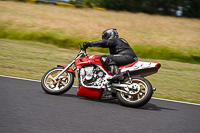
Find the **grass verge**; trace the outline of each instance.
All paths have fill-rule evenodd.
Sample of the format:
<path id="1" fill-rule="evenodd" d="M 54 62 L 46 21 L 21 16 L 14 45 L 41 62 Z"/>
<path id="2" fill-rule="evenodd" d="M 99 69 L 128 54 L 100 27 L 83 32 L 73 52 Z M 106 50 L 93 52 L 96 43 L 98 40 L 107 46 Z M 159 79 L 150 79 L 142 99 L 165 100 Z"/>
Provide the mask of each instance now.
<path id="1" fill-rule="evenodd" d="M 126 39 L 139 57 L 146 58 L 170 60 L 200 64 L 200 20 L 198 19 L 179 18 L 154 15 L 150 15 L 139 13 L 134 13 L 110 11 L 103 11 L 88 9 L 80 9 L 61 7 L 50 5 L 25 3 L 6 1 L 0 1 L 0 38 L 23 40 L 29 40 L 52 44 L 60 47 L 69 48 L 77 48 L 77 44 L 86 41 L 100 40 L 102 31 L 108 28 L 117 28 L 120 36 Z M 98 49 L 102 52 L 108 52 L 104 49 Z"/>
<path id="2" fill-rule="evenodd" d="M 70 49 L 60 48 L 52 45 L 41 43 L 29 41 L 16 41 L 4 39 L 0 39 L 0 75 L 12 76 L 31 79 L 37 80 L 41 80 L 42 75 L 48 70 L 55 67 L 59 64 L 67 64 L 71 62 L 78 53 L 78 49 Z M 158 62 L 162 64 L 162 66 L 158 73 L 148 77 L 147 78 L 157 90 L 153 96 L 156 97 L 187 102 L 200 103 L 200 65 L 196 64 L 182 63 L 174 61 L 168 61 L 152 59 L 146 59 L 138 58 L 141 60 L 151 61 Z M 101 54 L 103 53 L 95 52 L 91 49 L 87 52 L 90 54 Z M 74 84 L 77 85 L 77 77 Z"/>
<path id="3" fill-rule="evenodd" d="M 8 39 L 23 40 L 28 40 L 51 44 L 64 48 L 76 48 L 80 47 L 76 44 L 85 42 L 84 41 L 84 40 L 80 38 L 79 39 L 67 37 L 62 37 L 62 35 L 66 33 L 63 32 L 54 30 L 55 31 L 50 31 L 46 29 L 44 29 L 32 32 L 25 31 L 18 29 L 9 29 L 9 28 L 8 24 L 4 25 L 1 21 L 2 25 L 0 25 L 0 38 Z M 132 46 L 132 47 L 138 56 L 142 58 L 148 58 L 157 59 L 170 60 L 184 62 L 200 64 L 200 56 L 198 52 L 191 49 L 189 49 L 186 51 L 182 49 L 176 50 L 177 49 L 172 49 L 162 46 L 158 47 L 151 45 L 144 45 L 140 44 L 142 45 L 138 45 Z M 109 51 L 106 49 L 97 49 L 97 51 L 106 53 Z"/>

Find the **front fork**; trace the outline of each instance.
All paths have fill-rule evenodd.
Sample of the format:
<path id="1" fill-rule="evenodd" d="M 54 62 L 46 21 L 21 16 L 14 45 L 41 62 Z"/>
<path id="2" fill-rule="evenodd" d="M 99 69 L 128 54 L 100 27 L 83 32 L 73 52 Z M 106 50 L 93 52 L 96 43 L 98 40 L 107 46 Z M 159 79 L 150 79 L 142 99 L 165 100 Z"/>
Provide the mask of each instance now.
<path id="1" fill-rule="evenodd" d="M 68 69 L 75 63 L 75 59 L 79 58 L 85 53 L 81 52 L 80 52 L 76 58 L 66 67 L 55 77 L 54 78 L 56 81 L 58 78 L 59 77 Z M 77 68 L 73 69 L 76 70 L 76 69 Z"/>
<path id="2" fill-rule="evenodd" d="M 55 77 L 54 78 L 56 81 L 58 78 L 59 77 L 68 69 L 75 63 L 75 60 L 74 60 L 66 67 Z"/>

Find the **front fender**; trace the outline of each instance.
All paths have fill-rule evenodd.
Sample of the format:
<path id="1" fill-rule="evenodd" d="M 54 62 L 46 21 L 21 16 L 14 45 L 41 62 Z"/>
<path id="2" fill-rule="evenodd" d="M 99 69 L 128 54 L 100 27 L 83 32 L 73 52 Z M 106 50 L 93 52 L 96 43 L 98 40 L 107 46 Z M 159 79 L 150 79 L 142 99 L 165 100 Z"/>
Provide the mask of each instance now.
<path id="1" fill-rule="evenodd" d="M 66 70 L 69 72 L 72 72 L 76 78 L 74 70 L 71 68 Z M 61 67 L 66 68 L 68 66 L 66 65 L 57 65 L 57 67 Z"/>

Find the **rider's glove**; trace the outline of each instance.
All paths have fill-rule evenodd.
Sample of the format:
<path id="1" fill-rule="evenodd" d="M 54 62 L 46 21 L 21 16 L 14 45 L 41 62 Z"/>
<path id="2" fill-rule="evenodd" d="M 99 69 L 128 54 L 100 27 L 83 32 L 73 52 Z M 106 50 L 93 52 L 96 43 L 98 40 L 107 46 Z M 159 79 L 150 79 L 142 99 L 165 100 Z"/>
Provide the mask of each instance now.
<path id="1" fill-rule="evenodd" d="M 83 44 L 83 48 L 86 50 L 88 47 L 85 41 Z"/>
<path id="2" fill-rule="evenodd" d="M 83 46 L 85 49 L 89 47 L 92 47 L 92 41 L 88 42 L 84 42 L 83 45 Z"/>
<path id="3" fill-rule="evenodd" d="M 92 42 L 91 41 L 89 42 L 84 42 L 83 44 L 83 48 L 85 51 L 88 47 L 92 47 Z"/>

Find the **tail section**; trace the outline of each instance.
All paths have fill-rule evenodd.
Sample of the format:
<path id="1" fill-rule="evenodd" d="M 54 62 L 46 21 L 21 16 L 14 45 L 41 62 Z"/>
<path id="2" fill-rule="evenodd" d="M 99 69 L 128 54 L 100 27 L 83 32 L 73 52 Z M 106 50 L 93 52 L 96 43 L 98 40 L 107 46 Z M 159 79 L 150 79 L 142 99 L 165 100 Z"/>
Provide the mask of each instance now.
<path id="1" fill-rule="evenodd" d="M 120 72 L 124 72 L 128 71 L 132 74 L 130 75 L 140 75 L 141 77 L 145 77 L 151 75 L 155 73 L 157 73 L 158 69 L 162 66 L 160 65 L 162 64 L 154 62 L 140 61 L 136 61 L 132 63 L 124 66 L 120 66 L 119 69 L 122 71 Z"/>

